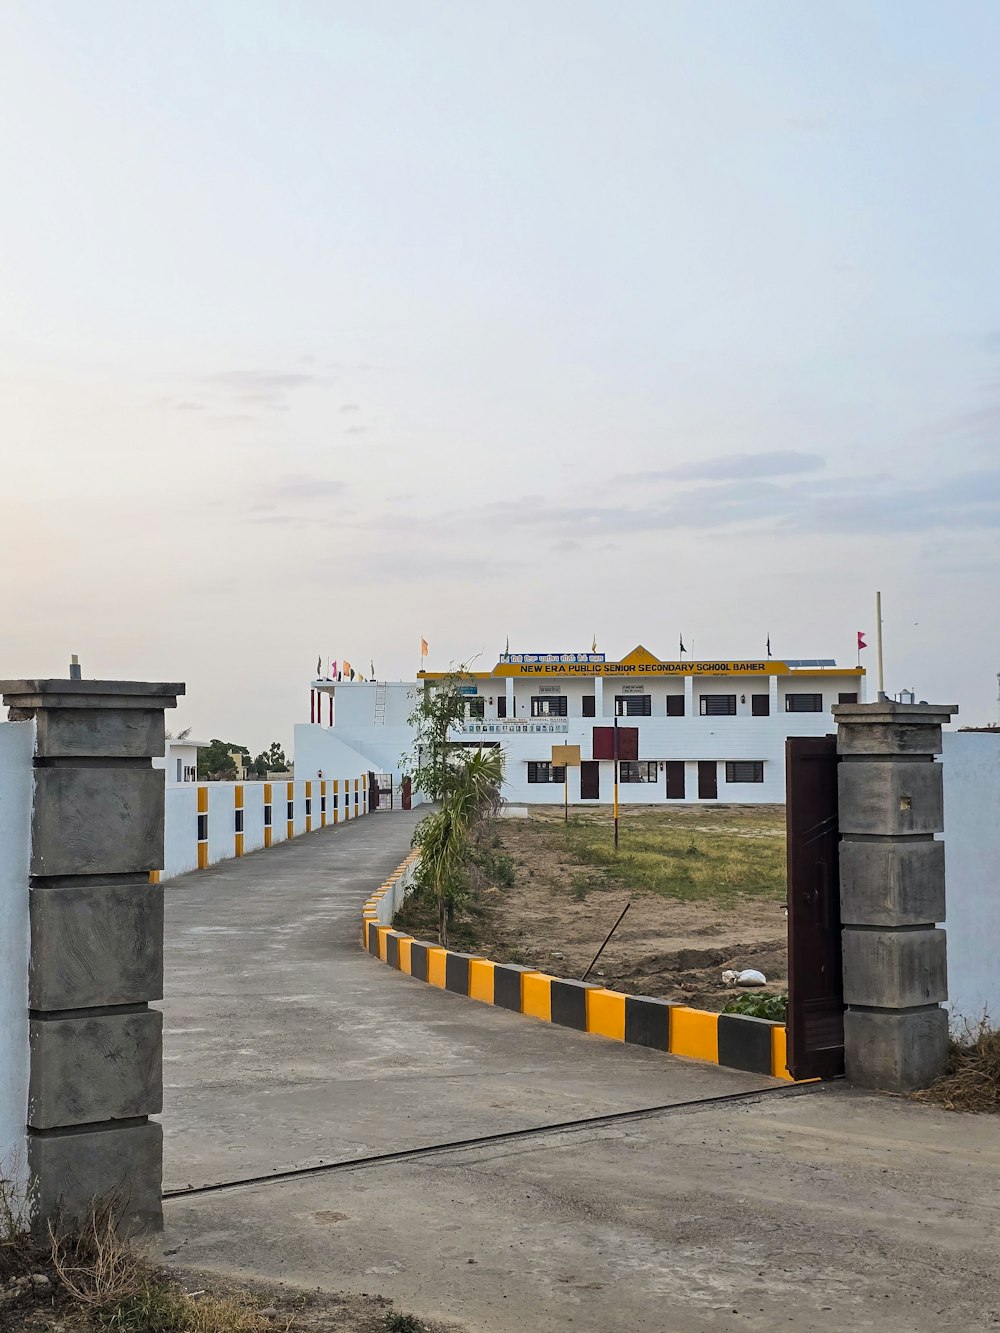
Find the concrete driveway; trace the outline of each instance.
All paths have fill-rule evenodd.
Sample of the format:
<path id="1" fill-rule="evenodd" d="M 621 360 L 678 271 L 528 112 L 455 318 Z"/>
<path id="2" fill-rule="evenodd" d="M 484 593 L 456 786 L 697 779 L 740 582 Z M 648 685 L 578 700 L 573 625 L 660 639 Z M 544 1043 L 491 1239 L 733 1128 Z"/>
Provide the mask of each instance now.
<path id="1" fill-rule="evenodd" d="M 360 901 L 406 853 L 417 815 L 383 813 L 167 884 L 165 1187 L 201 1186 L 601 1116 L 660 1106 L 648 1115 L 427 1153 L 167 1200 L 164 1247 L 177 1262 L 333 1290 L 378 1291 L 417 1313 L 491 1333 L 523 1333 L 523 1329 L 687 1333 L 708 1329 L 925 1330 L 1000 1328 L 996 1265 L 1000 1132 L 995 1122 L 957 1117 L 835 1086 L 796 1089 L 767 1078 L 685 1061 L 543 1024 L 433 988 L 384 967 L 359 948 Z"/>

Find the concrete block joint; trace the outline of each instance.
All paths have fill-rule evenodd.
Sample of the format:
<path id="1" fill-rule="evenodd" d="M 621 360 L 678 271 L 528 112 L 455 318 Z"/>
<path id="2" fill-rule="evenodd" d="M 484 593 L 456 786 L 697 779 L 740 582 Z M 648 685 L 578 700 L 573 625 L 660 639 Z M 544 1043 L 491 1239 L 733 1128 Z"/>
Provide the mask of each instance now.
<path id="1" fill-rule="evenodd" d="M 162 1131 L 149 1117 L 162 1108 L 162 1018 L 147 1002 L 163 995 L 163 891 L 148 876 L 163 864 L 164 774 L 152 768 L 151 759 L 163 753 L 164 713 L 184 691 L 183 684 L 70 680 L 0 681 L 0 690 L 14 720 L 34 719 L 36 734 L 30 892 L 31 952 L 28 981 L 30 1041 L 28 1160 L 38 1227 L 55 1218 L 82 1218 L 95 1197 L 117 1193 L 126 1227 L 135 1229 L 161 1226 Z"/>

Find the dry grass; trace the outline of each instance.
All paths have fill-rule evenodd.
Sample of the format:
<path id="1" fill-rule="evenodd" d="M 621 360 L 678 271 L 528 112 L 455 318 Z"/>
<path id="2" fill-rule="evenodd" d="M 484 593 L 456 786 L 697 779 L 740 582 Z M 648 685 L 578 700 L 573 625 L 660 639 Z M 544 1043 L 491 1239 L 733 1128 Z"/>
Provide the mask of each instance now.
<path id="1" fill-rule="evenodd" d="M 614 851 L 610 811 L 596 810 L 572 814 L 568 824 L 562 823 L 561 812 L 541 812 L 533 808 L 527 827 L 562 850 L 579 864 L 601 869 L 608 884 L 627 892 L 645 891 L 689 901 L 710 900 L 723 903 L 728 899 L 754 897 L 783 902 L 786 892 L 784 806 L 749 807 L 692 807 L 623 809 L 620 819 L 620 851 Z"/>
<path id="2" fill-rule="evenodd" d="M 292 1320 L 277 1320 L 261 1312 L 267 1303 L 263 1297 L 244 1292 L 217 1297 L 207 1293 L 190 1295 L 170 1274 L 156 1267 L 120 1229 L 121 1203 L 113 1194 L 95 1201 L 84 1221 L 78 1225 L 49 1226 L 46 1240 L 27 1231 L 24 1205 L 18 1204 L 12 1184 L 0 1176 L 0 1280 L 36 1274 L 48 1279 L 58 1311 L 58 1326 L 113 1331 L 117 1333 L 266 1333 L 287 1333 Z M 16 1312 L 8 1305 L 0 1320 L 13 1318 Z"/>
<path id="3" fill-rule="evenodd" d="M 928 1089 L 914 1094 L 918 1100 L 935 1104 L 948 1110 L 985 1113 L 1000 1113 L 1000 1030 L 992 1029 L 985 1018 L 976 1028 L 967 1030 L 964 1036 L 950 1042 L 947 1072 Z"/>

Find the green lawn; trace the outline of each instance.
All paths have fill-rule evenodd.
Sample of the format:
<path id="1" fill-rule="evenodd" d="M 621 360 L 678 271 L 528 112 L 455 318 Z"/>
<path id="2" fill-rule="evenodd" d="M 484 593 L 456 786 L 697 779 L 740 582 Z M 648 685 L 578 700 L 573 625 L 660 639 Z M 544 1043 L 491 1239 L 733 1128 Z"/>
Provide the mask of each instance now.
<path id="1" fill-rule="evenodd" d="M 568 825 L 562 824 L 562 811 L 532 809 L 528 827 L 552 847 L 560 847 L 580 865 L 597 869 L 605 883 L 628 890 L 645 890 L 684 900 L 700 900 L 751 897 L 783 902 L 786 892 L 784 807 L 776 806 L 738 807 L 689 807 L 626 809 L 621 812 L 619 853 L 614 852 L 611 809 L 571 813 Z M 585 890 L 585 872 L 580 881 L 581 897 Z"/>

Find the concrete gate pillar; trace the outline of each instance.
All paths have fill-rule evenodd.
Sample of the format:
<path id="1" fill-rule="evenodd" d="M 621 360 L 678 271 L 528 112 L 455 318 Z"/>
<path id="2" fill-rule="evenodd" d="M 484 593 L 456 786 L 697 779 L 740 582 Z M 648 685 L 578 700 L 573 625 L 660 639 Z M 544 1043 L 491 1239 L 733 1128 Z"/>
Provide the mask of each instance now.
<path id="1" fill-rule="evenodd" d="M 36 1227 L 57 1216 L 79 1218 L 96 1196 L 118 1192 L 130 1228 L 161 1226 L 162 1130 L 149 1116 L 162 1110 L 162 1017 L 148 1003 L 163 996 L 163 888 L 149 882 L 149 871 L 163 867 L 164 773 L 151 767 L 151 757 L 164 754 L 164 708 L 174 707 L 184 685 L 73 679 L 0 682 L 12 721 L 36 719 L 29 901 L 31 946 L 28 992 L 30 1031 L 28 1162 Z"/>
<path id="2" fill-rule="evenodd" d="M 948 1040 L 948 1015 L 939 1005 L 947 998 L 946 935 L 938 924 L 945 919 L 945 848 L 933 835 L 943 830 L 943 772 L 934 757 L 942 751 L 941 729 L 958 707 L 884 702 L 837 705 L 832 710 L 838 725 L 841 914 L 842 918 L 846 1077 L 859 1085 L 897 1092 L 925 1087 L 944 1071 Z"/>

